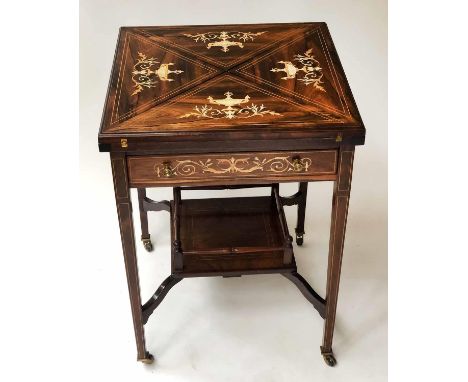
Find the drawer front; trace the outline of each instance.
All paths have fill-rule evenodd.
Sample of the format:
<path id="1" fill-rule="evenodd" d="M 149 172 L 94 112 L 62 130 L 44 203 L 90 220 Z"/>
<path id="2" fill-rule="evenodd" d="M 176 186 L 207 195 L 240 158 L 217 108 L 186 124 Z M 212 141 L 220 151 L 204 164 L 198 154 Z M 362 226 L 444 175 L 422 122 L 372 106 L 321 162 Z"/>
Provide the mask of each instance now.
<path id="1" fill-rule="evenodd" d="M 188 185 L 196 183 L 217 184 L 264 183 L 279 181 L 301 181 L 319 179 L 327 180 L 335 178 L 337 162 L 337 150 L 316 150 L 312 151 L 286 152 L 260 152 L 231 154 L 227 153 L 160 156 L 128 156 L 129 184 L 134 187 L 146 185 Z"/>

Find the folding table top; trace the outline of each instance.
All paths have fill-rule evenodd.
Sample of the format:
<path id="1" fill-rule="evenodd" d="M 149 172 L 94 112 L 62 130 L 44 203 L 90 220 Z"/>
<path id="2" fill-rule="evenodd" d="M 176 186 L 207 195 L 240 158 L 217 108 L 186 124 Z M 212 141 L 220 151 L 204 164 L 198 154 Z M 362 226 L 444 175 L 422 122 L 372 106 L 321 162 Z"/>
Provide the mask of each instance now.
<path id="1" fill-rule="evenodd" d="M 134 143 L 148 138 L 175 139 L 181 136 L 211 135 L 228 139 L 252 137 L 264 137 L 272 134 L 288 136 L 291 132 L 300 132 L 304 137 L 318 134 L 322 137 L 347 139 L 354 144 L 364 144 L 365 130 L 326 24 L 316 23 L 184 26 L 138 27 L 122 27 L 120 31 L 99 136 L 99 144 L 111 144 L 124 137 Z"/>

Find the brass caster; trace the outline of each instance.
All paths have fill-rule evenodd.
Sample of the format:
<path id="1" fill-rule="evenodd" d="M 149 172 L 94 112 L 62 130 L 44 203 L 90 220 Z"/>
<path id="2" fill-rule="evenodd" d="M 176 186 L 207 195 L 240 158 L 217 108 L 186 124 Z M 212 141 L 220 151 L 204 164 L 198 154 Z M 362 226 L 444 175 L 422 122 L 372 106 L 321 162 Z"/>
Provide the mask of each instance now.
<path id="1" fill-rule="evenodd" d="M 328 351 L 326 352 L 322 350 L 322 355 L 326 364 L 331 367 L 334 367 L 337 363 L 336 359 L 334 356 L 332 351 Z"/>
<path id="2" fill-rule="evenodd" d="M 337 363 L 337 362 L 333 354 L 323 354 L 324 359 L 326 364 L 331 367 L 334 367 Z"/>
<path id="3" fill-rule="evenodd" d="M 296 244 L 300 246 L 303 244 L 303 234 L 296 234 Z"/>
<path id="4" fill-rule="evenodd" d="M 153 250 L 153 246 L 150 239 L 142 239 L 143 244 L 145 249 L 147 250 L 145 251 L 151 252 Z"/>
<path id="5" fill-rule="evenodd" d="M 145 358 L 138 360 L 141 362 L 145 364 L 152 364 L 154 362 L 154 358 L 153 355 L 148 352 L 146 352 L 146 354 Z"/>

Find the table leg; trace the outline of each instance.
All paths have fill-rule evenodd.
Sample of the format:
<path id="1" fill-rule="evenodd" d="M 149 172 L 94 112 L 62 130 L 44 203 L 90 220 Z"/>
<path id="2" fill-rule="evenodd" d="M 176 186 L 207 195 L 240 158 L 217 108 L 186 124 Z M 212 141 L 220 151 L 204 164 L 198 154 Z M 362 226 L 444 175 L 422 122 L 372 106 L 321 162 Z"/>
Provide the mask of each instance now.
<path id="1" fill-rule="evenodd" d="M 329 252 L 327 278 L 325 320 L 323 342 L 321 348 L 321 352 L 326 363 L 330 366 L 334 366 L 337 363 L 332 350 L 332 344 L 336 312 L 341 268 L 347 216 L 348 206 L 350 193 L 354 152 L 354 147 L 341 149 L 338 167 L 337 179 L 335 180 L 333 197 Z"/>
<path id="2" fill-rule="evenodd" d="M 130 193 L 127 176 L 127 171 L 125 154 L 115 153 L 111 153 L 111 160 L 117 209 L 121 236 L 122 246 L 125 264 L 131 306 L 137 349 L 137 360 L 146 363 L 152 363 L 153 357 L 150 353 L 146 351 L 144 330 L 142 318 L 142 309 L 136 253 L 132 212 L 132 207 Z"/>
<path id="3" fill-rule="evenodd" d="M 304 230 L 305 214 L 307 198 L 307 194 L 308 184 L 307 182 L 300 182 L 299 185 L 299 189 L 298 196 L 299 194 L 298 205 L 298 210 L 297 223 L 295 231 L 296 235 L 296 245 L 303 245 L 303 235 L 305 234 Z"/>
<path id="4" fill-rule="evenodd" d="M 138 188 L 137 190 L 138 192 L 139 210 L 141 229 L 141 239 L 145 248 L 150 253 L 153 249 L 148 228 L 148 213 L 144 207 L 144 200 L 146 196 L 146 188 Z"/>

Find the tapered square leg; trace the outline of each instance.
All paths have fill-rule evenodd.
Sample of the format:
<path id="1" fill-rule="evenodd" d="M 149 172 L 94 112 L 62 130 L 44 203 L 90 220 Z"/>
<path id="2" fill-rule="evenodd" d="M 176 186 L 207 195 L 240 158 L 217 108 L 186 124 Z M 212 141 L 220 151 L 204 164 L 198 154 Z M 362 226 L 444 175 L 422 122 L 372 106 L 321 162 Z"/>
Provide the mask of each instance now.
<path id="1" fill-rule="evenodd" d="M 145 363 L 151 363 L 153 359 L 152 355 L 146 351 L 144 330 L 142 318 L 142 309 L 136 253 L 132 212 L 132 206 L 127 176 L 127 170 L 125 154 L 115 153 L 111 153 L 111 161 L 114 183 L 115 196 L 119 222 L 124 259 L 133 321 L 137 350 L 137 359 Z"/>
<path id="2" fill-rule="evenodd" d="M 137 190 L 138 192 L 139 210 L 141 229 L 141 239 L 144 246 L 147 251 L 150 252 L 153 250 L 153 246 L 150 237 L 148 226 L 148 213 L 144 207 L 144 200 L 146 197 L 146 188 L 138 188 Z"/>
<path id="3" fill-rule="evenodd" d="M 304 228 L 307 197 L 308 183 L 306 182 L 300 182 L 299 185 L 299 189 L 298 196 L 299 194 L 298 206 L 298 210 L 297 223 L 295 231 L 296 235 L 296 245 L 303 245 L 303 237 L 305 233 Z"/>
<path id="4" fill-rule="evenodd" d="M 354 155 L 354 147 L 344 148 L 340 149 L 340 155 L 337 178 L 334 185 L 329 251 L 327 277 L 325 320 L 323 342 L 321 349 L 322 354 L 326 363 L 330 366 L 334 366 L 337 363 L 332 350 L 332 345 L 336 313 L 339 286 L 345 234 L 347 216 L 351 184 L 353 159 Z"/>

